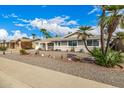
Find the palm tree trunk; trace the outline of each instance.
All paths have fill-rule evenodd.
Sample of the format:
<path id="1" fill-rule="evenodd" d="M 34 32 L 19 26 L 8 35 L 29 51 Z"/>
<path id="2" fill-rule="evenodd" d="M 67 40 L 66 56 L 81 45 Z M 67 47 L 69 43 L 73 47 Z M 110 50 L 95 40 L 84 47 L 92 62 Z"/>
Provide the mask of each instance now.
<path id="1" fill-rule="evenodd" d="M 104 25 L 101 25 L 101 32 L 100 30 L 101 35 L 100 40 L 101 44 L 101 48 L 103 55 L 104 53 L 104 47 L 105 49 L 104 44 L 105 46 L 104 39 Z M 105 16 L 105 5 L 103 5 L 102 8 L 102 16 Z"/>
<path id="2" fill-rule="evenodd" d="M 104 41 L 104 37 L 103 28 L 101 28 L 101 38 L 100 36 L 101 48 L 103 55 L 104 53 L 104 47 L 105 49 L 104 44 L 105 46 Z"/>
<path id="3" fill-rule="evenodd" d="M 109 45 L 112 35 L 111 32 L 108 36 L 106 47 L 105 51 L 105 55 L 106 55 L 108 51 Z"/>
<path id="4" fill-rule="evenodd" d="M 105 56 L 108 50 L 109 45 L 112 35 L 112 33 L 116 30 L 117 26 L 119 23 L 119 21 L 120 17 L 115 17 L 111 23 L 108 27 L 108 37 L 105 51 Z"/>
<path id="5" fill-rule="evenodd" d="M 83 40 L 86 50 L 91 54 L 93 54 L 88 48 L 85 40 Z"/>

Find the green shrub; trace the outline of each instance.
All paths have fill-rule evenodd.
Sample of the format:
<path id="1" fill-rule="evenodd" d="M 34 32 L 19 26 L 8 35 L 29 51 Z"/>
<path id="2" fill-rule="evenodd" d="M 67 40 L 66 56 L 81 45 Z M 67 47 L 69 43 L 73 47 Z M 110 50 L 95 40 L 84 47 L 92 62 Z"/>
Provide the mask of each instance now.
<path id="1" fill-rule="evenodd" d="M 119 64 L 117 63 L 121 63 L 122 62 L 122 58 L 121 53 L 117 52 L 118 51 L 109 50 L 107 54 L 105 55 L 102 53 L 100 49 L 96 48 L 95 47 L 92 51 L 93 54 L 91 55 L 95 58 L 96 64 L 107 67 L 114 67 L 114 66 Z"/>
<path id="2" fill-rule="evenodd" d="M 0 51 L 6 51 L 7 49 L 7 47 L 0 47 Z"/>
<path id="3" fill-rule="evenodd" d="M 20 52 L 21 55 L 27 55 L 28 54 L 25 49 L 21 49 Z"/>
<path id="4" fill-rule="evenodd" d="M 84 53 L 84 50 L 82 49 L 81 48 L 79 52 L 81 53 Z"/>
<path id="5" fill-rule="evenodd" d="M 75 48 L 73 48 L 75 47 L 71 48 L 70 52 L 75 52 Z"/>

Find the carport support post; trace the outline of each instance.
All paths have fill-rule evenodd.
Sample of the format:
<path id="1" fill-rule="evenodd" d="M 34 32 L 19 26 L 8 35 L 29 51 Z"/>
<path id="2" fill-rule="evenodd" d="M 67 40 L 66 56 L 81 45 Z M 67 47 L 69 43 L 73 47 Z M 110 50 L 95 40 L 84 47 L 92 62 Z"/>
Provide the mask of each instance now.
<path id="1" fill-rule="evenodd" d="M 45 43 L 45 49 L 47 52 L 48 48 L 48 43 Z"/>

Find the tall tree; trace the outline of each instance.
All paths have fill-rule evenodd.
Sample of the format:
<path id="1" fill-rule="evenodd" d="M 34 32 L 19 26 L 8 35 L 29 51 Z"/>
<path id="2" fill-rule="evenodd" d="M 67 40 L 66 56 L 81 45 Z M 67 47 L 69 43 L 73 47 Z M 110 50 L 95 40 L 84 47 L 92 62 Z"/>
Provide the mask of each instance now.
<path id="1" fill-rule="evenodd" d="M 104 4 L 103 6 L 102 4 L 102 15 L 101 15 L 99 24 L 100 26 L 100 33 L 101 37 L 100 35 L 101 48 L 103 55 L 104 53 L 105 48 L 104 37 L 104 32 L 105 24 L 102 22 L 105 16 L 106 9 Z"/>
<path id="2" fill-rule="evenodd" d="M 40 30 L 40 32 L 42 32 L 44 34 L 45 38 L 51 38 L 52 37 L 47 30 L 43 28 L 43 29 Z"/>
<path id="3" fill-rule="evenodd" d="M 115 32 L 115 30 L 116 30 L 118 26 L 122 28 L 124 27 L 124 14 L 122 13 L 120 13 L 123 8 L 124 10 L 124 6 L 117 6 L 113 5 L 111 6 L 107 6 L 106 9 L 109 13 L 111 15 L 107 17 L 108 18 L 104 20 L 107 20 L 107 28 L 108 26 L 107 30 L 108 34 L 107 42 L 106 46 L 105 53 L 107 53 L 109 45 L 113 32 Z"/>
<path id="4" fill-rule="evenodd" d="M 34 39 L 36 38 L 36 34 L 32 33 L 33 40 Z"/>
<path id="5" fill-rule="evenodd" d="M 81 38 L 83 40 L 85 47 L 86 48 L 88 52 L 92 54 L 92 52 L 88 49 L 86 41 L 87 37 L 90 37 L 92 35 L 90 34 L 89 34 L 86 32 L 92 30 L 91 26 L 81 26 L 80 28 L 79 26 L 78 34 L 78 38 Z"/>
<path id="6" fill-rule="evenodd" d="M 124 6 L 114 5 L 108 5 L 104 6 L 104 7 L 107 12 L 108 13 L 104 15 L 106 16 L 101 16 L 100 20 L 100 24 L 104 26 L 105 27 L 101 29 L 105 29 L 106 27 L 107 31 L 107 35 L 108 33 L 107 40 L 105 51 L 105 56 L 107 54 L 109 46 L 110 41 L 113 33 L 116 29 L 118 26 L 124 28 L 124 14 L 122 13 L 121 12 L 123 8 L 124 10 Z M 103 12 L 105 12 L 104 10 Z M 101 34 L 103 34 L 102 32 Z"/>

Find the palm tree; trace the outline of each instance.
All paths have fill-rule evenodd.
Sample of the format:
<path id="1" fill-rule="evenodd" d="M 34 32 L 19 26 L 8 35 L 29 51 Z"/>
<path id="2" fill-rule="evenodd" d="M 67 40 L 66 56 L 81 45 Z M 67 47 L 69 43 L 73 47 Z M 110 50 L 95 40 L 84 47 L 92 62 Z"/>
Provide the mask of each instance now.
<path id="1" fill-rule="evenodd" d="M 124 52 L 124 32 L 117 32 L 116 34 L 116 38 L 114 38 L 110 44 L 111 49 L 121 52 Z"/>
<path id="2" fill-rule="evenodd" d="M 56 34 L 55 37 L 60 37 L 60 35 Z"/>
<path id="3" fill-rule="evenodd" d="M 32 33 L 33 40 L 34 38 L 35 40 L 36 34 Z"/>
<path id="4" fill-rule="evenodd" d="M 46 38 L 51 38 L 52 37 L 48 32 L 47 30 L 43 28 L 43 29 L 40 30 L 40 32 L 42 32 Z"/>
<path id="5" fill-rule="evenodd" d="M 100 21 L 103 21 L 103 19 L 105 16 L 106 9 L 104 4 L 103 6 L 102 4 L 102 15 L 101 15 L 99 23 L 100 27 L 100 31 L 101 37 L 100 36 L 101 48 L 103 55 L 104 53 L 104 46 L 105 48 L 104 39 L 104 32 L 105 24 Z"/>
<path id="6" fill-rule="evenodd" d="M 88 48 L 86 42 L 87 37 L 90 37 L 92 35 L 90 34 L 89 34 L 85 31 L 89 31 L 92 30 L 91 26 L 81 26 L 80 28 L 79 26 L 78 34 L 78 38 L 81 38 L 83 40 L 85 47 L 86 48 L 88 52 L 92 54 L 92 53 Z"/>
<path id="7" fill-rule="evenodd" d="M 100 19 L 100 23 L 105 26 L 104 27 L 103 29 L 105 29 L 106 27 L 108 35 L 105 51 L 105 56 L 108 50 L 110 41 L 113 33 L 116 29 L 118 26 L 124 28 L 124 14 L 121 13 L 121 10 L 124 9 L 124 6 L 115 5 L 117 6 L 113 5 L 110 5 L 108 6 L 109 5 L 105 6 L 104 7 L 107 12 L 107 14 L 106 15 L 101 17 Z"/>

